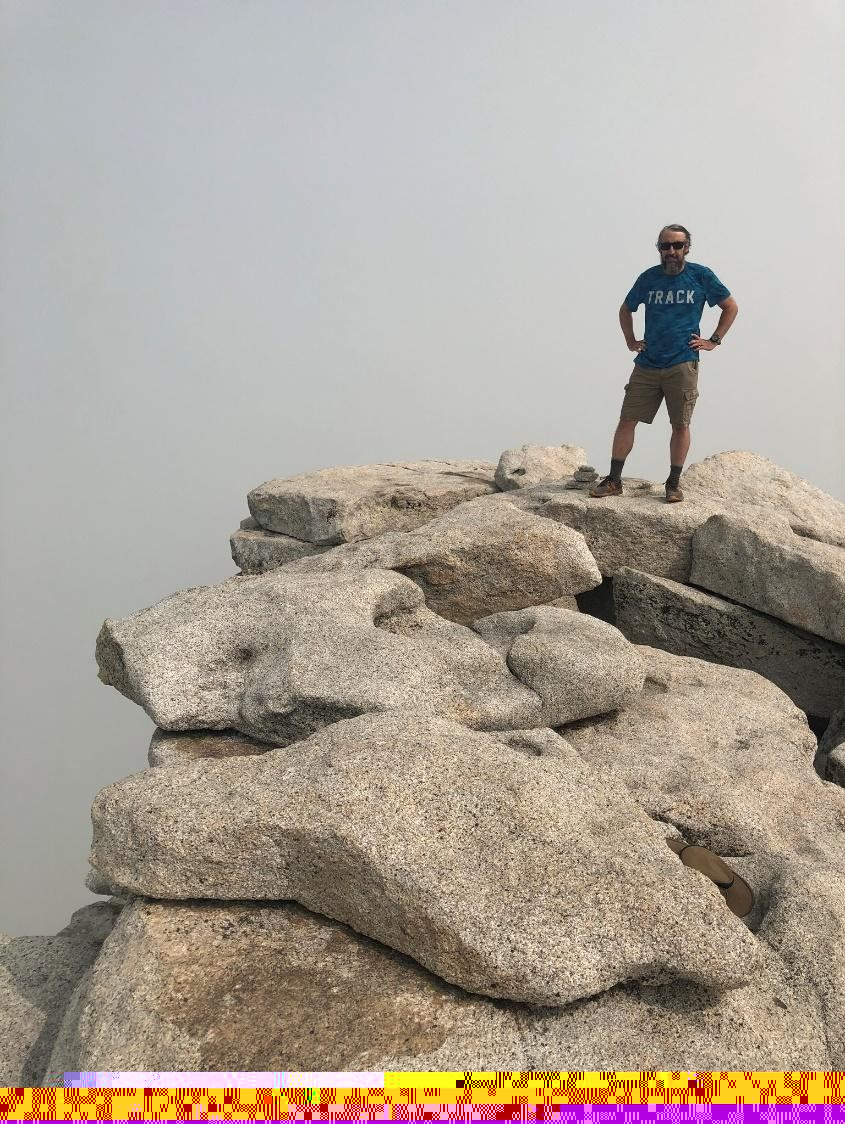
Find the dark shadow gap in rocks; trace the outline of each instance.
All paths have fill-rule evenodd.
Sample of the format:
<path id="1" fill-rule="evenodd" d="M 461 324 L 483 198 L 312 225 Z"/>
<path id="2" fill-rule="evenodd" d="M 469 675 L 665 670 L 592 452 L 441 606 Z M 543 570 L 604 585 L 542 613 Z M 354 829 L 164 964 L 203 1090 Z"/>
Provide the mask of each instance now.
<path id="1" fill-rule="evenodd" d="M 830 717 L 817 716 L 804 711 L 811 731 L 820 744 L 831 721 Z M 824 780 L 831 779 L 827 776 L 828 754 L 817 748 L 813 761 L 813 767 L 816 773 Z"/>
<path id="2" fill-rule="evenodd" d="M 575 731 L 590 728 L 594 728 L 607 723 L 615 721 L 618 717 L 620 712 L 619 710 L 614 710 L 600 714 L 591 716 L 567 723 L 559 726 L 550 727 L 562 737 L 566 738 L 567 731 Z"/>
<path id="3" fill-rule="evenodd" d="M 830 717 L 818 716 L 805 711 L 808 723 L 817 740 L 821 740 L 830 722 Z"/>
<path id="4" fill-rule="evenodd" d="M 616 613 L 613 592 L 613 578 L 609 576 L 604 578 L 601 584 L 593 589 L 575 595 L 579 610 L 616 626 Z"/>

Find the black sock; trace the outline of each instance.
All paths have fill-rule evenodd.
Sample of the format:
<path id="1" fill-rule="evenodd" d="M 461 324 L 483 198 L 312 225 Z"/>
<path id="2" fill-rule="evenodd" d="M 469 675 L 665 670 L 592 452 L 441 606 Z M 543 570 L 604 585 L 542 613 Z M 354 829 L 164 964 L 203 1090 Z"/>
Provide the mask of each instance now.
<path id="1" fill-rule="evenodd" d="M 683 466 L 681 465 L 670 465 L 670 472 L 666 484 L 676 488 L 679 486 L 679 482 Z"/>
<path id="2" fill-rule="evenodd" d="M 611 459 L 609 478 L 618 483 L 621 483 L 622 472 L 625 461 L 625 457 L 621 459 Z"/>

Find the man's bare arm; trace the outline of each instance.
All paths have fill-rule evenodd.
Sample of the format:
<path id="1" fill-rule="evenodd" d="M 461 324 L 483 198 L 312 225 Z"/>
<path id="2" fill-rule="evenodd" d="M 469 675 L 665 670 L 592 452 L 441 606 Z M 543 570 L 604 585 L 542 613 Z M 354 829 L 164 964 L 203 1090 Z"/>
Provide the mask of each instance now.
<path id="1" fill-rule="evenodd" d="M 722 340 L 738 315 L 738 306 L 736 300 L 730 296 L 717 304 L 722 311 L 714 333 Z M 705 350 L 712 350 L 718 345 L 697 335 L 693 335 L 690 342 L 690 347 L 696 351 Z"/>
<path id="2" fill-rule="evenodd" d="M 624 302 L 619 311 L 619 317 L 620 325 L 628 347 L 630 351 L 640 352 L 645 349 L 645 342 L 641 340 L 636 340 L 633 325 L 633 315 Z"/>
<path id="3" fill-rule="evenodd" d="M 736 300 L 732 297 L 728 297 L 723 301 L 718 303 L 718 307 L 722 310 L 720 318 L 715 331 L 720 338 L 724 338 L 737 316 L 739 310 Z"/>

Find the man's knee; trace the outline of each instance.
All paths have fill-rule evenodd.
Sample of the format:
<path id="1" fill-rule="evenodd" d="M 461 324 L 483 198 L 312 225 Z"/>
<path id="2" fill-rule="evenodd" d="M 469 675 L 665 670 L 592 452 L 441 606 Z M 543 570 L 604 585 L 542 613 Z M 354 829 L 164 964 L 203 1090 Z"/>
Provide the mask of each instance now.
<path id="1" fill-rule="evenodd" d="M 638 419 L 635 419 L 620 417 L 617 428 L 620 431 L 633 431 L 638 423 Z"/>
<path id="2" fill-rule="evenodd" d="M 672 428 L 674 432 L 680 434 L 689 432 L 690 428 L 689 424 L 677 424 L 673 423 Z"/>

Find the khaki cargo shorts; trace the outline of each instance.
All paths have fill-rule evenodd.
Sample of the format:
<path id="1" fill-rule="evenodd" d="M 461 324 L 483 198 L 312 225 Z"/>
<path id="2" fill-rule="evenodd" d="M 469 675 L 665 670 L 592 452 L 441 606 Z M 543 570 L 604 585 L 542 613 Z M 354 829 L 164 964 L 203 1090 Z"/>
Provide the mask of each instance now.
<path id="1" fill-rule="evenodd" d="M 621 414 L 622 419 L 642 421 L 650 425 L 665 397 L 671 425 L 689 425 L 698 395 L 698 361 L 689 361 L 668 368 L 660 369 L 649 369 L 635 366 L 631 378 L 626 385 Z"/>

